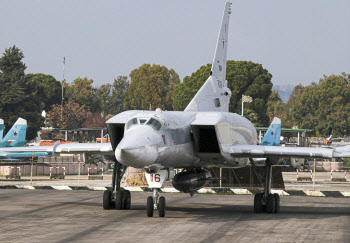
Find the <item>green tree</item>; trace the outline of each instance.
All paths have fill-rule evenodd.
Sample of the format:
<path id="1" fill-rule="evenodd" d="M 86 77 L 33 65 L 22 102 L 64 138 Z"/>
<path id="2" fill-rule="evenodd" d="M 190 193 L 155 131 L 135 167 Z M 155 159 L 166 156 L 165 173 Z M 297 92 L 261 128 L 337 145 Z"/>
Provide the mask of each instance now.
<path id="1" fill-rule="evenodd" d="M 64 104 L 62 111 L 62 118 L 61 115 L 61 105 L 59 104 L 55 104 L 53 105 L 51 110 L 47 113 L 47 120 L 50 124 L 52 126 L 57 128 L 66 129 L 74 129 L 83 127 L 83 125 L 87 117 L 90 116 L 89 108 L 85 105 L 81 105 L 73 101 L 68 101 L 68 102 Z"/>
<path id="2" fill-rule="evenodd" d="M 45 74 L 39 73 L 35 74 L 26 74 L 25 77 L 26 83 L 28 83 L 34 89 L 32 90 L 36 90 L 37 97 L 36 98 L 40 100 L 44 104 L 44 108 L 47 112 L 48 111 L 50 110 L 52 105 L 54 104 L 61 103 L 61 94 L 62 90 L 61 83 L 54 78 L 53 76 Z"/>
<path id="3" fill-rule="evenodd" d="M 260 126 L 264 125 L 268 125 L 269 121 L 267 114 L 267 101 L 271 93 L 272 85 L 271 81 L 272 75 L 260 64 L 244 61 L 237 61 L 229 60 L 227 63 L 227 71 L 226 78 L 228 82 L 228 87 L 232 90 L 232 95 L 230 99 L 230 111 L 240 113 L 241 111 L 242 94 L 251 96 L 255 100 L 251 103 L 246 103 L 243 108 L 252 111 L 257 115 L 252 116 L 252 122 Z M 174 110 L 184 110 L 190 101 L 209 76 L 211 68 L 211 64 L 202 66 L 190 76 L 186 76 L 181 84 L 176 86 L 173 97 Z"/>
<path id="4" fill-rule="evenodd" d="M 123 107 L 125 95 L 125 93 L 128 88 L 130 83 L 127 76 L 118 76 L 114 81 L 114 82 L 112 86 L 112 91 L 110 97 L 109 95 L 108 104 L 108 114 L 115 115 L 123 111 Z"/>
<path id="5" fill-rule="evenodd" d="M 78 103 L 78 104 L 88 106 L 92 113 L 93 112 L 99 112 L 101 111 L 100 102 L 98 102 L 98 99 L 96 95 L 96 91 L 97 89 L 92 86 L 94 80 L 90 79 L 86 78 L 88 77 L 83 78 L 77 77 L 72 83 L 72 84 L 65 83 L 64 85 L 65 101 L 71 101 L 73 100 Z"/>
<path id="6" fill-rule="evenodd" d="M 108 113 L 109 115 L 109 100 L 111 96 L 112 90 L 112 85 L 110 84 L 104 84 L 97 88 L 96 91 L 96 96 L 98 103 L 99 101 L 99 107 L 101 108 L 101 112 L 105 117 Z"/>
<path id="7" fill-rule="evenodd" d="M 166 110 L 173 110 L 172 99 L 174 91 L 175 86 L 181 82 L 178 75 L 173 69 L 169 69 L 164 66 L 156 65 L 144 64 L 130 72 L 130 77 L 131 81 L 124 95 L 124 110 L 133 109 L 149 109 L 150 104 L 153 110 L 158 107 Z"/>
<path id="8" fill-rule="evenodd" d="M 277 118 L 283 119 L 284 116 L 285 106 L 282 101 L 279 95 L 278 90 L 272 90 L 272 92 L 268 100 L 267 105 L 267 112 L 269 117 L 270 123 L 271 123 L 274 117 L 279 117 Z"/>
<path id="9" fill-rule="evenodd" d="M 292 116 L 292 109 L 295 105 L 297 101 L 298 97 L 303 91 L 305 87 L 301 84 L 297 84 L 293 89 L 293 90 L 292 94 L 289 97 L 288 101 L 284 106 L 284 115 L 285 116 L 281 117 L 282 121 L 282 125 L 285 127 L 289 127 L 291 128 L 294 124 L 294 122 Z"/>
<path id="10" fill-rule="evenodd" d="M 20 116 L 28 121 L 27 138 L 28 140 L 32 139 L 36 136 L 37 132 L 43 124 L 44 120 L 41 116 L 41 113 L 45 105 L 37 98 L 38 94 L 37 89 L 29 82 L 25 81 L 25 72 L 26 66 L 22 60 L 24 57 L 23 52 L 18 47 L 14 46 L 4 50 L 5 51 L 0 59 L 0 103 L 0 109 L 2 118 L 5 120 L 5 125 L 8 127 L 16 121 Z"/>
<path id="11" fill-rule="evenodd" d="M 343 73 L 339 75 L 324 76 L 324 78 L 320 80 L 318 84 L 314 83 L 305 87 L 302 92 L 298 95 L 294 105 L 292 106 L 290 114 L 291 119 L 295 125 L 297 125 L 301 128 L 305 128 L 314 129 L 317 136 L 327 136 L 331 134 L 334 136 L 339 136 L 350 135 L 350 75 Z"/>

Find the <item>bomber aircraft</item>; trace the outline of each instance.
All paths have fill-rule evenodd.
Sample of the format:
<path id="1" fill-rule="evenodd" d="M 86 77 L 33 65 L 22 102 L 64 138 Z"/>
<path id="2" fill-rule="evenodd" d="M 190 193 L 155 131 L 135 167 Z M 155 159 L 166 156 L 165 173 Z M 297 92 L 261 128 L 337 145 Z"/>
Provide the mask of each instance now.
<path id="1" fill-rule="evenodd" d="M 214 57 L 209 77 L 188 105 L 184 111 L 163 111 L 159 108 L 155 111 L 131 110 L 120 113 L 110 119 L 106 123 L 110 137 L 112 143 L 70 144 L 57 144 L 53 146 L 43 147 L 18 148 L 6 149 L 13 151 L 45 151 L 59 153 L 99 153 L 114 159 L 115 165 L 113 172 L 112 189 L 104 192 L 103 199 L 103 209 L 130 209 L 131 201 L 130 192 L 121 187 L 120 182 L 127 167 L 144 168 L 149 187 L 153 189 L 153 196 L 147 197 L 147 216 L 152 217 L 156 208 L 160 217 L 164 217 L 166 204 L 164 196 L 159 197 L 159 189 L 166 178 L 171 179 L 174 187 L 178 190 L 192 195 L 209 181 L 213 179 L 207 168 L 215 167 L 236 168 L 250 164 L 254 165 L 256 158 L 265 158 L 265 169 L 264 192 L 256 194 L 254 198 L 254 212 L 278 213 L 280 203 L 279 194 L 271 194 L 271 166 L 277 163 L 279 158 L 301 157 L 306 158 L 333 158 L 350 157 L 350 146 L 338 148 L 281 147 L 275 146 L 257 145 L 257 133 L 252 123 L 246 118 L 238 114 L 228 112 L 229 103 L 231 92 L 227 86 L 226 73 L 229 21 L 229 17 L 231 13 L 231 3 L 227 2 L 225 6 Z M 182 172 L 174 175 L 174 168 L 184 168 Z"/>

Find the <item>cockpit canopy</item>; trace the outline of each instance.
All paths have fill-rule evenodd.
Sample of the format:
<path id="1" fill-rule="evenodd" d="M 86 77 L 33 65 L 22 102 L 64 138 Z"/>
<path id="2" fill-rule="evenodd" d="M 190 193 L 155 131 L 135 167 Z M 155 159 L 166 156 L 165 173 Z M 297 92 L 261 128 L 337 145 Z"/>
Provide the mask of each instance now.
<path id="1" fill-rule="evenodd" d="M 149 118 L 145 117 L 133 117 L 129 119 L 129 120 L 126 124 L 125 129 L 128 130 L 133 126 L 136 125 L 148 125 L 155 129 L 155 130 L 159 130 L 162 128 L 163 124 L 161 121 L 154 117 Z"/>

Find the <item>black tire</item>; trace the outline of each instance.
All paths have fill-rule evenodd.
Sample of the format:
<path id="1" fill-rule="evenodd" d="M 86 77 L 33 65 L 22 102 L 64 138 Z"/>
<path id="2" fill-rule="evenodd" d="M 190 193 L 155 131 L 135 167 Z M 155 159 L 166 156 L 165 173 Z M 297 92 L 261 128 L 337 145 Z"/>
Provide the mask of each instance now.
<path id="1" fill-rule="evenodd" d="M 147 199 L 147 216 L 149 217 L 153 217 L 154 206 L 153 203 L 153 197 L 151 196 L 150 195 Z"/>
<path id="2" fill-rule="evenodd" d="M 104 190 L 103 197 L 103 208 L 106 210 L 113 208 L 112 201 L 112 191 L 108 190 L 106 190 L 105 192 Z"/>
<path id="3" fill-rule="evenodd" d="M 166 201 L 164 197 L 162 195 L 159 199 L 159 208 L 158 206 L 159 212 L 159 217 L 165 217 Z"/>
<path id="4" fill-rule="evenodd" d="M 276 203 L 274 194 L 269 194 L 267 200 L 266 208 L 266 212 L 271 214 L 275 213 Z"/>
<path id="5" fill-rule="evenodd" d="M 280 209 L 280 196 L 276 193 L 274 194 L 273 194 L 275 198 L 275 212 L 273 213 L 279 213 Z"/>
<path id="6" fill-rule="evenodd" d="M 124 193 L 124 199 L 123 197 L 124 201 L 124 205 L 123 208 L 128 210 L 129 208 L 130 210 L 131 204 L 131 195 L 129 190 L 125 190 Z"/>
<path id="7" fill-rule="evenodd" d="M 115 206 L 116 209 L 119 210 L 123 208 L 123 192 L 120 188 L 116 193 Z"/>
<path id="8" fill-rule="evenodd" d="M 264 208 L 262 203 L 263 193 L 257 193 L 256 195 L 255 193 L 254 200 L 254 213 L 262 213 L 264 210 Z"/>

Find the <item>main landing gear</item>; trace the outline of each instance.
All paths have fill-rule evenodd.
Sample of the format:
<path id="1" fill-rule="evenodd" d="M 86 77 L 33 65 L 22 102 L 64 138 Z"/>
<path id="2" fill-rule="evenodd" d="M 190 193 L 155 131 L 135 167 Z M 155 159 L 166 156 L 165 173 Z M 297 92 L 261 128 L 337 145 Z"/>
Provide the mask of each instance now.
<path id="1" fill-rule="evenodd" d="M 256 194 L 254 198 L 254 212 L 257 213 L 265 212 L 273 214 L 279 212 L 280 208 L 280 198 L 278 194 L 271 194 L 271 178 L 272 170 L 271 163 L 270 159 L 266 159 L 266 173 L 264 187 L 264 191 L 265 192 Z"/>
<path id="2" fill-rule="evenodd" d="M 120 162 L 115 161 L 115 165 L 113 170 L 112 189 L 113 190 L 108 190 L 104 191 L 103 198 L 103 207 L 105 210 L 110 209 L 118 209 L 116 210 L 125 209 L 130 209 L 131 205 L 131 196 L 130 191 L 126 190 L 125 189 L 120 187 L 120 183 L 121 179 L 125 172 L 126 168 L 126 167 L 119 163 Z"/>
<path id="3" fill-rule="evenodd" d="M 147 199 L 147 216 L 149 217 L 153 217 L 154 210 L 157 210 L 158 208 L 159 216 L 160 217 L 164 217 L 165 215 L 166 201 L 164 197 L 162 196 L 161 196 L 158 201 L 159 193 L 159 188 L 153 188 L 153 197 L 151 196 L 150 195 Z"/>

